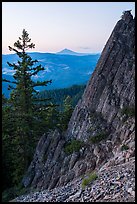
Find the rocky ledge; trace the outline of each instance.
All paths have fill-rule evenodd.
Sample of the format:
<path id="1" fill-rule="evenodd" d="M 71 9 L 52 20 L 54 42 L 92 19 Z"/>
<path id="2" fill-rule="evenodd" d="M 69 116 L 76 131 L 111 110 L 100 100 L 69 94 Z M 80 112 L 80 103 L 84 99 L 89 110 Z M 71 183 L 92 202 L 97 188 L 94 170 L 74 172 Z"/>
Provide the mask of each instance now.
<path id="1" fill-rule="evenodd" d="M 91 182 L 83 188 L 82 183 L 85 175 L 68 183 L 64 186 L 55 188 L 54 189 L 41 191 L 33 192 L 27 195 L 23 195 L 15 199 L 14 202 L 135 202 L 135 157 L 130 154 L 130 150 L 125 150 L 116 154 L 114 158 L 110 159 L 107 163 L 97 170 L 96 169 L 97 179 Z M 132 156 L 128 158 L 128 155 Z"/>

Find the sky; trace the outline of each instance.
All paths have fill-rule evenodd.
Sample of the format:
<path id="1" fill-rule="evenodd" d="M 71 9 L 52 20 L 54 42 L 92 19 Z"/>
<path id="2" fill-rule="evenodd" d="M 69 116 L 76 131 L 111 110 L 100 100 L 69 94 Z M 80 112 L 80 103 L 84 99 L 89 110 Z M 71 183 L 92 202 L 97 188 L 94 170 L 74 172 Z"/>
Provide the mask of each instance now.
<path id="1" fill-rule="evenodd" d="M 35 45 L 35 49 L 31 50 L 34 52 L 49 52 L 53 53 L 58 52 L 65 48 L 70 49 L 76 52 L 89 53 L 100 53 L 104 47 L 113 29 L 117 22 L 121 17 L 123 11 L 127 10 L 131 10 L 132 15 L 135 16 L 135 2 L 2 2 L 2 53 L 5 54 L 13 53 L 8 50 L 8 45 L 12 46 L 18 39 L 22 34 L 22 30 L 24 29 L 28 32 L 30 37 Z"/>

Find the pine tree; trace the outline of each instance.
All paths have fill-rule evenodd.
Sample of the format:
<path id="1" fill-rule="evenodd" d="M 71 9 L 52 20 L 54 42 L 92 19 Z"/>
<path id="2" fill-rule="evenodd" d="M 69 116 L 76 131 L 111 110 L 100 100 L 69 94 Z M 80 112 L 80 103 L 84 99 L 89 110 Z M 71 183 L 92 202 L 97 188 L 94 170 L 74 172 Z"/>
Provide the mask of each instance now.
<path id="1" fill-rule="evenodd" d="M 15 71 L 14 77 L 14 81 L 10 81 L 6 79 L 2 80 L 15 86 L 9 85 L 9 89 L 12 89 L 9 102 L 9 106 L 14 114 L 14 119 L 12 124 L 14 127 L 14 132 L 12 132 L 12 145 L 14 145 L 17 151 L 13 153 L 14 160 L 13 163 L 16 169 L 16 165 L 21 165 L 21 168 L 17 168 L 14 173 L 17 177 L 16 182 L 18 179 L 18 175 L 23 174 L 28 167 L 33 155 L 36 133 L 38 133 L 37 128 L 33 126 L 38 124 L 39 121 L 36 113 L 40 112 L 40 104 L 37 98 L 35 97 L 38 93 L 35 89 L 35 87 L 40 86 L 47 86 L 52 80 L 46 81 L 40 81 L 34 82 L 31 77 L 37 74 L 45 68 L 40 65 L 36 66 L 37 60 L 33 60 L 26 51 L 29 49 L 35 48 L 35 44 L 31 43 L 31 38 L 30 40 L 29 35 L 25 29 L 23 29 L 22 36 L 14 43 L 14 47 L 9 46 L 9 50 L 14 52 L 18 55 L 19 59 L 17 63 L 13 63 L 7 62 L 9 66 L 13 68 Z M 22 164 L 19 164 L 21 160 Z"/>
<path id="2" fill-rule="evenodd" d="M 42 65 L 39 65 L 35 67 L 34 64 L 38 62 L 37 60 L 32 60 L 32 58 L 25 52 L 29 49 L 35 48 L 35 44 L 29 42 L 32 40 L 28 37 L 29 35 L 25 29 L 23 29 L 22 36 L 22 38 L 19 37 L 19 41 L 18 39 L 14 44 L 15 49 L 9 46 L 9 50 L 11 51 L 15 51 L 18 56 L 21 60 L 20 62 L 19 59 L 17 64 L 14 63 L 12 64 L 8 62 L 8 65 L 14 69 L 16 71 L 14 75 L 13 76 L 15 80 L 16 81 L 11 81 L 4 79 L 3 81 L 11 83 L 16 84 L 16 85 L 15 89 L 13 86 L 9 85 L 9 89 L 14 89 L 11 96 L 13 100 L 12 101 L 15 105 L 16 108 L 18 108 L 18 110 L 22 111 L 27 114 L 32 108 L 32 104 L 33 100 L 32 101 L 33 96 L 33 92 L 34 93 L 38 92 L 34 89 L 34 87 L 39 86 L 47 86 L 48 83 L 51 83 L 51 79 L 50 81 L 44 81 L 42 82 L 38 81 L 36 82 L 32 81 L 31 77 L 34 75 L 38 74 L 38 72 L 44 70 L 44 67 L 40 66 Z"/>

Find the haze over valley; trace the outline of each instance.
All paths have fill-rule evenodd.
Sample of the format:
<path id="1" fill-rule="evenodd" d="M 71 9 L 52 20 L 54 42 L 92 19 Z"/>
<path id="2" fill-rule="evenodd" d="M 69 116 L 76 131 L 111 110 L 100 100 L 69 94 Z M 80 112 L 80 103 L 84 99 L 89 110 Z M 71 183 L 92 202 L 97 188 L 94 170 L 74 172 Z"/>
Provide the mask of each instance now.
<path id="1" fill-rule="evenodd" d="M 77 85 L 86 84 L 90 77 L 96 65 L 100 55 L 99 53 L 80 53 L 74 52 L 71 50 L 65 49 L 61 51 L 56 53 L 49 53 L 31 52 L 29 53 L 33 60 L 37 59 L 38 61 L 37 65 L 41 64 L 45 69 L 44 71 L 41 71 L 36 75 L 31 78 L 35 81 L 38 80 L 42 81 L 43 80 L 52 80 L 51 84 L 45 87 L 38 87 L 37 89 L 38 91 L 56 89 L 62 88 L 66 88 L 71 86 L 77 84 Z M 13 80 L 13 75 L 15 72 L 7 63 L 7 61 L 11 63 L 17 63 L 19 57 L 15 54 L 5 54 L 3 55 L 2 56 L 2 72 L 3 78 L 5 78 L 9 80 Z M 8 97 L 9 97 L 10 92 L 8 89 L 8 83 L 4 82 L 3 83 L 2 90 L 4 94 Z"/>

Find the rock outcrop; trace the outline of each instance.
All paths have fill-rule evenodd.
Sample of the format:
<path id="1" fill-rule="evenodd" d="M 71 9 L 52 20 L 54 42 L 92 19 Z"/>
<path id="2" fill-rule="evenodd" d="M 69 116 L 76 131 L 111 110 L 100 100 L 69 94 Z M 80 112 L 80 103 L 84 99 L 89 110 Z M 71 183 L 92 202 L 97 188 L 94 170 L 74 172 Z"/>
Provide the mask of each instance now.
<path id="1" fill-rule="evenodd" d="M 95 180 L 91 182 L 83 189 L 81 184 L 82 182 L 82 178 L 75 179 L 72 181 L 67 183 L 67 185 L 54 188 L 54 189 L 33 192 L 27 195 L 23 195 L 15 199 L 14 202 L 134 202 L 135 200 L 135 167 L 134 169 L 135 163 L 135 159 L 136 158 L 132 157 L 127 162 L 123 163 L 120 162 L 121 158 L 119 159 L 118 160 L 116 156 L 115 159 L 111 160 L 111 159 L 100 169 L 99 169 L 97 174 L 98 178 Z M 126 151 L 122 153 L 122 157 L 126 158 L 125 157 L 124 155 L 128 154 L 128 150 L 126 150 Z M 119 165 L 114 165 L 115 161 L 119 163 Z"/>
<path id="2" fill-rule="evenodd" d="M 68 127 L 67 133 L 66 134 L 68 138 L 73 137 L 85 140 L 90 136 L 87 133 L 89 127 L 95 125 L 95 130 L 97 130 L 96 126 L 96 122 L 92 122 L 91 115 L 95 116 L 94 113 L 100 113 L 103 119 L 105 119 L 109 127 L 114 128 L 114 130 L 118 129 L 118 128 L 121 123 L 120 119 L 121 115 L 120 113 L 123 108 L 127 106 L 134 106 L 135 100 L 135 65 L 133 62 L 135 61 L 134 56 L 135 44 L 134 40 L 135 30 L 134 20 L 131 14 L 125 13 L 122 19 L 118 21 L 110 37 L 103 50 L 100 58 L 88 84 L 83 95 L 82 100 L 80 100 L 74 111 Z M 94 134 L 93 130 L 90 134 Z M 103 125 L 99 123 L 99 126 Z"/>
<path id="3" fill-rule="evenodd" d="M 50 190 L 54 188 L 60 188 L 77 179 L 81 176 L 98 169 L 105 165 L 111 166 L 111 163 L 117 162 L 122 163 L 128 162 L 130 158 L 135 156 L 135 145 L 134 141 L 135 133 L 135 121 L 134 117 L 135 97 L 135 44 L 134 40 L 135 36 L 135 21 L 130 11 L 126 11 L 116 25 L 102 52 L 101 56 L 82 97 L 75 108 L 69 123 L 67 131 L 63 134 L 58 130 L 52 131 L 48 135 L 43 135 L 39 142 L 33 159 L 26 174 L 23 179 L 23 186 L 42 190 L 46 189 Z M 65 150 L 65 147 L 74 139 L 81 142 L 81 147 L 68 154 Z M 126 156 L 123 156 L 122 147 L 128 149 Z M 114 159 L 119 155 L 121 159 Z"/>

